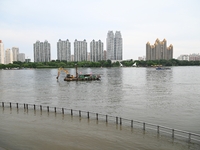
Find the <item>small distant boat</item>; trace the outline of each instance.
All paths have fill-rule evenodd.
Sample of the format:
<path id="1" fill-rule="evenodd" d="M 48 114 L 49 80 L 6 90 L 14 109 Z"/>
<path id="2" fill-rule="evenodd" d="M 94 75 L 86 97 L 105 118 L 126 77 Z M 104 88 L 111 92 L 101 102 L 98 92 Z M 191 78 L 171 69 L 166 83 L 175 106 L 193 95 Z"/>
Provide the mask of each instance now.
<path id="1" fill-rule="evenodd" d="M 156 70 L 170 70 L 172 68 L 166 67 L 156 67 Z"/>

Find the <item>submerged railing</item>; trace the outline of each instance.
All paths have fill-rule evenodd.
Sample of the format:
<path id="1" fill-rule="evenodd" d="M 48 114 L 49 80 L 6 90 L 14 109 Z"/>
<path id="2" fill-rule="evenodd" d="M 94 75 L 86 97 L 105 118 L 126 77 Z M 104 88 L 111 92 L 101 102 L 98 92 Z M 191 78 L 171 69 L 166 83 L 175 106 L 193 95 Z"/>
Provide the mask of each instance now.
<path id="1" fill-rule="evenodd" d="M 7 107 L 8 107 L 12 108 L 14 104 L 15 105 L 17 109 L 21 107 L 28 110 L 30 105 L 31 106 L 32 106 L 35 111 L 37 107 L 40 111 L 41 111 L 46 108 L 47 112 L 54 111 L 52 112 L 58 113 L 74 115 L 81 117 L 84 117 L 84 114 L 88 119 L 92 118 L 98 120 L 105 120 L 106 122 L 111 121 L 117 124 L 122 125 L 122 124 L 130 126 L 131 128 L 138 127 L 142 128 L 144 131 L 148 129 L 154 130 L 156 131 L 158 135 L 165 134 L 171 135 L 172 138 L 180 137 L 183 138 L 188 139 L 188 142 L 195 141 L 200 142 L 200 134 L 193 133 L 176 129 L 171 128 L 163 126 L 153 124 L 136 120 L 132 120 L 114 116 L 97 113 L 86 111 L 77 110 L 64 108 L 54 107 L 46 106 L 31 104 L 27 104 L 6 102 L 2 102 L 2 107 L 4 108 L 7 103 Z"/>

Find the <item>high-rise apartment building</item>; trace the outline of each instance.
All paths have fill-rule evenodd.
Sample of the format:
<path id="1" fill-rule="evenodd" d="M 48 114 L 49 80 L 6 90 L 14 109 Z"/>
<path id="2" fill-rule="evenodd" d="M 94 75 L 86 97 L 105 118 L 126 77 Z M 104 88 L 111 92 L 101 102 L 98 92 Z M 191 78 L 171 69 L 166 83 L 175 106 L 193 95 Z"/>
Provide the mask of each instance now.
<path id="1" fill-rule="evenodd" d="M 106 49 L 107 47 L 107 59 L 114 60 L 115 60 L 114 53 L 114 35 L 113 31 L 108 31 L 107 36 L 106 42 L 107 46 Z"/>
<path id="2" fill-rule="evenodd" d="M 57 43 L 57 59 L 61 61 L 61 60 L 70 61 L 71 61 L 71 44 L 68 39 L 66 41 L 62 41 L 60 38 L 59 41 Z"/>
<path id="3" fill-rule="evenodd" d="M 103 44 L 100 39 L 99 41 L 92 40 L 90 44 L 90 61 L 96 62 L 100 60 L 103 60 Z"/>
<path id="4" fill-rule="evenodd" d="M 115 35 L 115 39 L 114 43 L 115 45 L 114 46 L 114 50 L 115 60 L 122 60 L 122 39 L 120 31 L 116 31 Z"/>
<path id="5" fill-rule="evenodd" d="M 19 53 L 17 56 L 17 61 L 25 62 L 25 54 L 23 53 Z"/>
<path id="6" fill-rule="evenodd" d="M 74 45 L 74 61 L 87 61 L 87 44 L 86 40 L 82 41 L 79 41 L 75 40 Z"/>
<path id="7" fill-rule="evenodd" d="M 17 61 L 17 56 L 19 53 L 19 48 L 17 47 L 12 47 L 13 59 L 13 61 Z"/>
<path id="8" fill-rule="evenodd" d="M 108 31 L 107 36 L 106 43 L 107 41 L 107 59 L 114 60 L 122 60 L 123 58 L 123 48 L 121 32 L 120 31 L 116 31 L 115 36 L 113 32 L 114 31 Z"/>
<path id="9" fill-rule="evenodd" d="M 0 41 L 0 64 L 4 64 L 5 63 L 4 60 L 5 55 L 4 54 L 4 45 L 1 39 Z"/>
<path id="10" fill-rule="evenodd" d="M 6 49 L 5 54 L 5 64 L 13 63 L 13 54 L 11 50 L 10 49 Z"/>
<path id="11" fill-rule="evenodd" d="M 34 62 L 50 62 L 51 60 L 51 51 L 50 42 L 49 44 L 47 40 L 43 41 L 45 42 L 35 41 L 37 42 L 33 44 L 34 56 Z"/>
<path id="12" fill-rule="evenodd" d="M 168 60 L 173 58 L 173 48 L 172 43 L 168 48 L 167 45 L 167 41 L 165 39 L 162 41 L 161 41 L 158 39 L 156 40 L 154 45 L 150 45 L 149 41 L 148 43 L 147 41 L 146 48 L 146 60 L 159 60 L 161 59 Z"/>

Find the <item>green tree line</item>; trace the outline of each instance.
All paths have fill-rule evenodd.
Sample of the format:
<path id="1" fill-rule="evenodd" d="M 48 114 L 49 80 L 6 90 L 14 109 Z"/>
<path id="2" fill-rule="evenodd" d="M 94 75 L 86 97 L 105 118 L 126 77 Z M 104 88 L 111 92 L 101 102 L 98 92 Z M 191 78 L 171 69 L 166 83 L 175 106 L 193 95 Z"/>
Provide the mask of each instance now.
<path id="1" fill-rule="evenodd" d="M 74 68 L 76 64 L 77 66 L 78 67 L 120 67 L 120 63 L 118 61 L 113 63 L 112 64 L 111 60 L 104 61 L 104 60 L 96 62 L 85 61 L 77 62 L 71 62 L 55 60 L 53 60 L 49 62 L 26 62 L 14 61 L 13 64 L 0 64 L 0 69 L 23 68 L 57 68 L 61 67 L 66 68 Z M 142 61 L 137 60 L 133 61 L 134 60 L 130 60 L 122 61 L 121 64 L 125 67 L 130 67 L 134 65 L 132 64 L 136 64 L 136 66 L 141 67 L 149 67 L 158 65 L 167 66 L 198 66 L 200 65 L 200 61 L 181 61 L 176 59 L 173 59 L 169 60 L 150 60 L 146 61 L 140 60 Z"/>
<path id="2" fill-rule="evenodd" d="M 27 62 L 15 61 L 11 64 L 0 64 L 0 69 L 5 69 L 20 68 L 18 69 L 25 68 L 61 68 L 59 67 L 67 68 L 71 68 L 75 67 L 76 64 L 78 68 L 79 67 L 119 67 L 119 62 L 113 63 L 111 63 L 111 60 L 104 61 L 92 62 L 88 61 L 74 62 L 61 61 L 57 60 L 53 60 L 49 62 Z"/>

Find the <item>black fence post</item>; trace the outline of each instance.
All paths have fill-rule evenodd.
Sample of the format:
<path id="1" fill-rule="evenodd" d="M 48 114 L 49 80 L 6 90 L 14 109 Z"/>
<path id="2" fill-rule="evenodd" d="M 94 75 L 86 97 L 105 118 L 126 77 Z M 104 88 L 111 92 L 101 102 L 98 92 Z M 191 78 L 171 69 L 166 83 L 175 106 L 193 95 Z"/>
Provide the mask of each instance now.
<path id="1" fill-rule="evenodd" d="M 79 109 L 79 117 L 81 117 L 81 111 Z"/>
<path id="2" fill-rule="evenodd" d="M 143 130 L 145 130 L 145 123 L 143 123 Z"/>
<path id="3" fill-rule="evenodd" d="M 89 112 L 87 112 L 87 116 L 89 120 Z"/>
<path id="4" fill-rule="evenodd" d="M 118 117 L 116 117 L 116 124 L 118 124 Z"/>
<path id="5" fill-rule="evenodd" d="M 49 106 L 47 106 L 47 110 L 49 113 Z"/>
<path id="6" fill-rule="evenodd" d="M 133 129 L 133 120 L 131 120 L 131 126 Z"/>
<path id="7" fill-rule="evenodd" d="M 73 116 L 73 110 L 71 108 L 71 116 Z"/>
<path id="8" fill-rule="evenodd" d="M 64 108 L 62 108 L 62 114 L 64 114 Z"/>
<path id="9" fill-rule="evenodd" d="M 16 103 L 16 106 L 18 110 L 18 103 Z"/>
<path id="10" fill-rule="evenodd" d="M 34 105 L 34 111 L 36 108 L 35 103 Z"/>
<path id="11" fill-rule="evenodd" d="M 2 102 L 2 106 L 4 109 L 4 102 Z"/>
<path id="12" fill-rule="evenodd" d="M 160 130 L 159 132 L 159 128 L 161 127 L 157 126 L 157 132 L 159 135 Z"/>
<path id="13" fill-rule="evenodd" d="M 10 101 L 10 108 L 12 108 L 12 105 Z"/>
<path id="14" fill-rule="evenodd" d="M 56 107 L 54 107 L 55 112 L 56 114 Z"/>
<path id="15" fill-rule="evenodd" d="M 42 112 L 42 105 L 40 105 L 40 109 Z"/>
<path id="16" fill-rule="evenodd" d="M 106 115 L 106 122 L 108 122 L 108 115 Z"/>
<path id="17" fill-rule="evenodd" d="M 96 113 L 96 120 L 98 120 L 98 113 Z"/>

